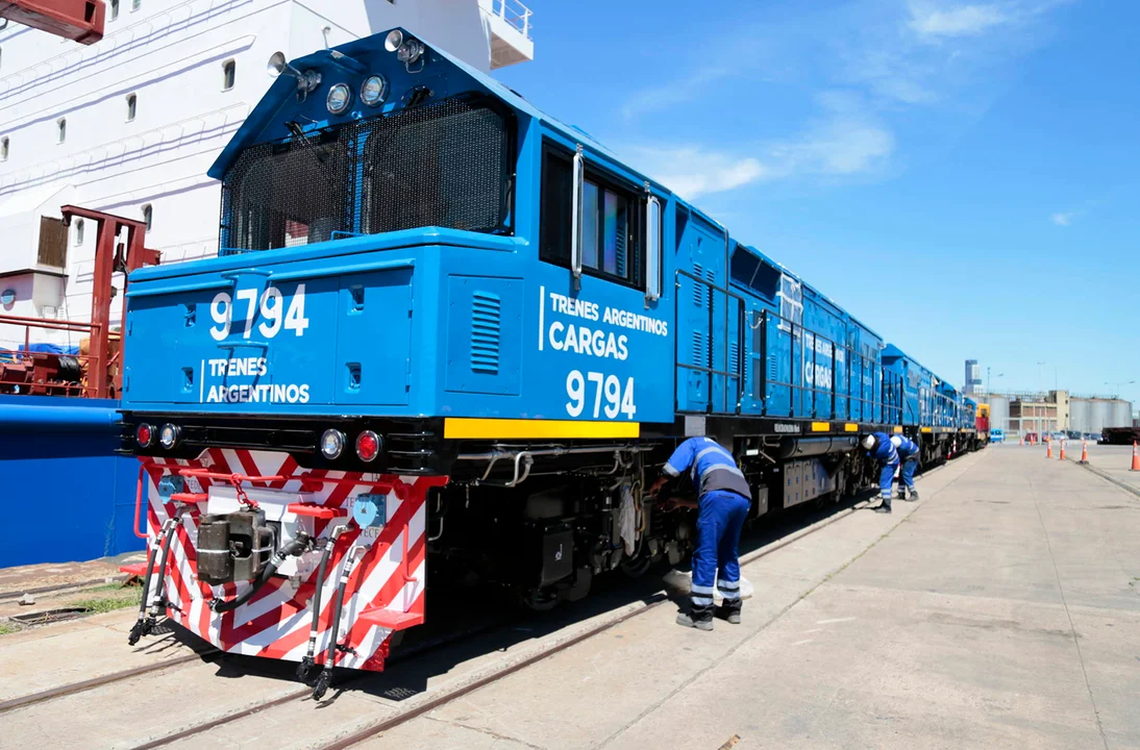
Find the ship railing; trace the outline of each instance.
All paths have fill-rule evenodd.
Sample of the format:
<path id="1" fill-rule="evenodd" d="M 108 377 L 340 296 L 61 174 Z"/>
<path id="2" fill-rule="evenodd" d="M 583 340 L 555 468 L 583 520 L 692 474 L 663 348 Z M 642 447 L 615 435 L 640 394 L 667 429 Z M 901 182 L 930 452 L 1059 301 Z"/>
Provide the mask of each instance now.
<path id="1" fill-rule="evenodd" d="M 32 343 L 41 343 L 39 334 L 33 342 L 33 330 L 77 333 L 90 340 L 97 336 L 101 327 L 98 323 L 91 323 L 0 314 L 0 384 L 0 393 L 8 394 L 100 398 L 111 397 L 111 393 L 100 393 L 88 375 L 99 367 L 106 367 L 109 374 L 119 367 L 121 350 L 117 348 L 108 358 L 105 364 L 99 362 L 99 358 L 79 352 L 72 354 L 59 354 L 47 351 L 32 351 Z M 16 338 L 22 338 L 22 344 L 15 343 Z M 13 327 L 17 332 L 17 337 L 12 336 Z"/>
<path id="2" fill-rule="evenodd" d="M 498 16 L 511 26 L 519 31 L 526 39 L 531 40 L 531 21 L 532 11 L 518 0 L 492 0 L 492 13 Z"/>

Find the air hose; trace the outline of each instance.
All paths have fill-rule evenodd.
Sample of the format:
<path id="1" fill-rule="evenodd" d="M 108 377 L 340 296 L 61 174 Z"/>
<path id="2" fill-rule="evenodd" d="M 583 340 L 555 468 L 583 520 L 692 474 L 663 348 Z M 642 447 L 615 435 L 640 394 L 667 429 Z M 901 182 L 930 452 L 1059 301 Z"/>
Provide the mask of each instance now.
<path id="1" fill-rule="evenodd" d="M 309 548 L 311 539 L 307 534 L 301 533 L 293 540 L 284 545 L 275 552 L 255 582 L 240 595 L 234 599 L 228 601 L 216 599 L 211 603 L 211 609 L 215 612 L 225 612 L 233 610 L 250 600 L 268 581 L 288 556 L 299 556 Z"/>
<path id="2" fill-rule="evenodd" d="M 367 548 L 363 546 L 356 546 L 349 550 L 342 570 L 334 601 L 330 627 L 329 642 L 324 667 L 313 686 L 312 697 L 316 700 L 320 700 L 327 690 L 331 682 L 332 670 L 335 660 L 335 654 L 338 648 L 347 651 L 351 651 L 351 647 L 338 645 L 339 627 L 341 618 L 346 587 L 357 561 L 357 552 L 364 552 Z"/>
<path id="3" fill-rule="evenodd" d="M 129 645 L 134 646 L 141 637 L 152 632 L 160 606 L 164 599 L 163 595 L 166 569 L 168 563 L 170 546 L 179 521 L 175 518 L 168 518 L 164 523 L 162 529 L 164 535 L 159 549 L 148 555 L 147 570 L 144 580 L 143 592 L 137 620 L 130 632 L 128 639 Z M 157 586 L 157 596 L 152 604 L 150 594 L 154 559 L 160 555 L 159 578 Z M 148 614 L 148 604 L 151 610 Z"/>
<path id="4" fill-rule="evenodd" d="M 333 532 L 330 538 L 320 539 L 315 544 L 322 547 L 322 553 L 315 582 L 315 590 L 310 605 L 312 609 L 312 617 L 307 652 L 298 667 L 297 672 L 298 679 L 305 681 L 315 662 L 314 658 L 319 629 L 322 594 L 329 560 L 337 539 L 345 527 L 340 525 Z"/>

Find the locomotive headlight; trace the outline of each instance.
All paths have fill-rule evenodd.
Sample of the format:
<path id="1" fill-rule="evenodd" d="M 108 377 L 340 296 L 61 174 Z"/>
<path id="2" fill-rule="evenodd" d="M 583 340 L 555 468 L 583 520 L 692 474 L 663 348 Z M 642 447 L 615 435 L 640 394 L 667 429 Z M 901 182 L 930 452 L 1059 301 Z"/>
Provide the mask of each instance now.
<path id="1" fill-rule="evenodd" d="M 347 84 L 343 83 L 338 83 L 331 87 L 327 96 L 326 102 L 328 111 L 332 114 L 339 115 L 347 110 L 351 102 L 351 91 Z"/>
<path id="2" fill-rule="evenodd" d="M 174 447 L 178 440 L 180 435 L 180 428 L 174 424 L 166 423 L 161 428 L 159 434 L 159 443 L 166 449 L 170 449 Z"/>
<path id="3" fill-rule="evenodd" d="M 321 451 L 325 458 L 332 460 L 340 456 L 343 450 L 345 442 L 345 437 L 343 433 L 335 429 L 329 429 L 324 432 L 321 439 Z"/>
<path id="4" fill-rule="evenodd" d="M 376 106 L 384 102 L 387 96 L 388 88 L 388 84 L 386 78 L 381 75 L 373 75 L 366 79 L 361 86 L 360 95 L 361 101 L 368 106 Z"/>

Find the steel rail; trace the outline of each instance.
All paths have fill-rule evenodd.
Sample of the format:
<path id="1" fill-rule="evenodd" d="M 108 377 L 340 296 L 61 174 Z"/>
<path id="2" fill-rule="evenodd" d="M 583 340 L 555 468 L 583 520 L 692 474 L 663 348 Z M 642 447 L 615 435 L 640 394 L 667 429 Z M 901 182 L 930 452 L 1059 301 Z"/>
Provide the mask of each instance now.
<path id="1" fill-rule="evenodd" d="M 104 675 L 73 683 L 67 684 L 0 702 L 0 713 L 84 691 L 138 676 L 181 665 L 196 660 L 201 660 L 222 653 L 218 648 L 205 651 L 187 654 L 158 662 Z"/>

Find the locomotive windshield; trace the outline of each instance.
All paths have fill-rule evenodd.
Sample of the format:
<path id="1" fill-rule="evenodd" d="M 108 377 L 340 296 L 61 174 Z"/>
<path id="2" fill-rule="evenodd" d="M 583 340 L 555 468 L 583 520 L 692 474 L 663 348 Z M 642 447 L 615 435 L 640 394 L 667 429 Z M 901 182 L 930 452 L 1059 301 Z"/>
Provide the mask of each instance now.
<path id="1" fill-rule="evenodd" d="M 432 226 L 481 232 L 508 232 L 512 133 L 509 118 L 484 104 L 453 100 L 250 148 L 237 158 L 224 178 L 221 238 L 222 254 L 295 246 L 339 238 L 336 234 L 370 234 Z"/>

